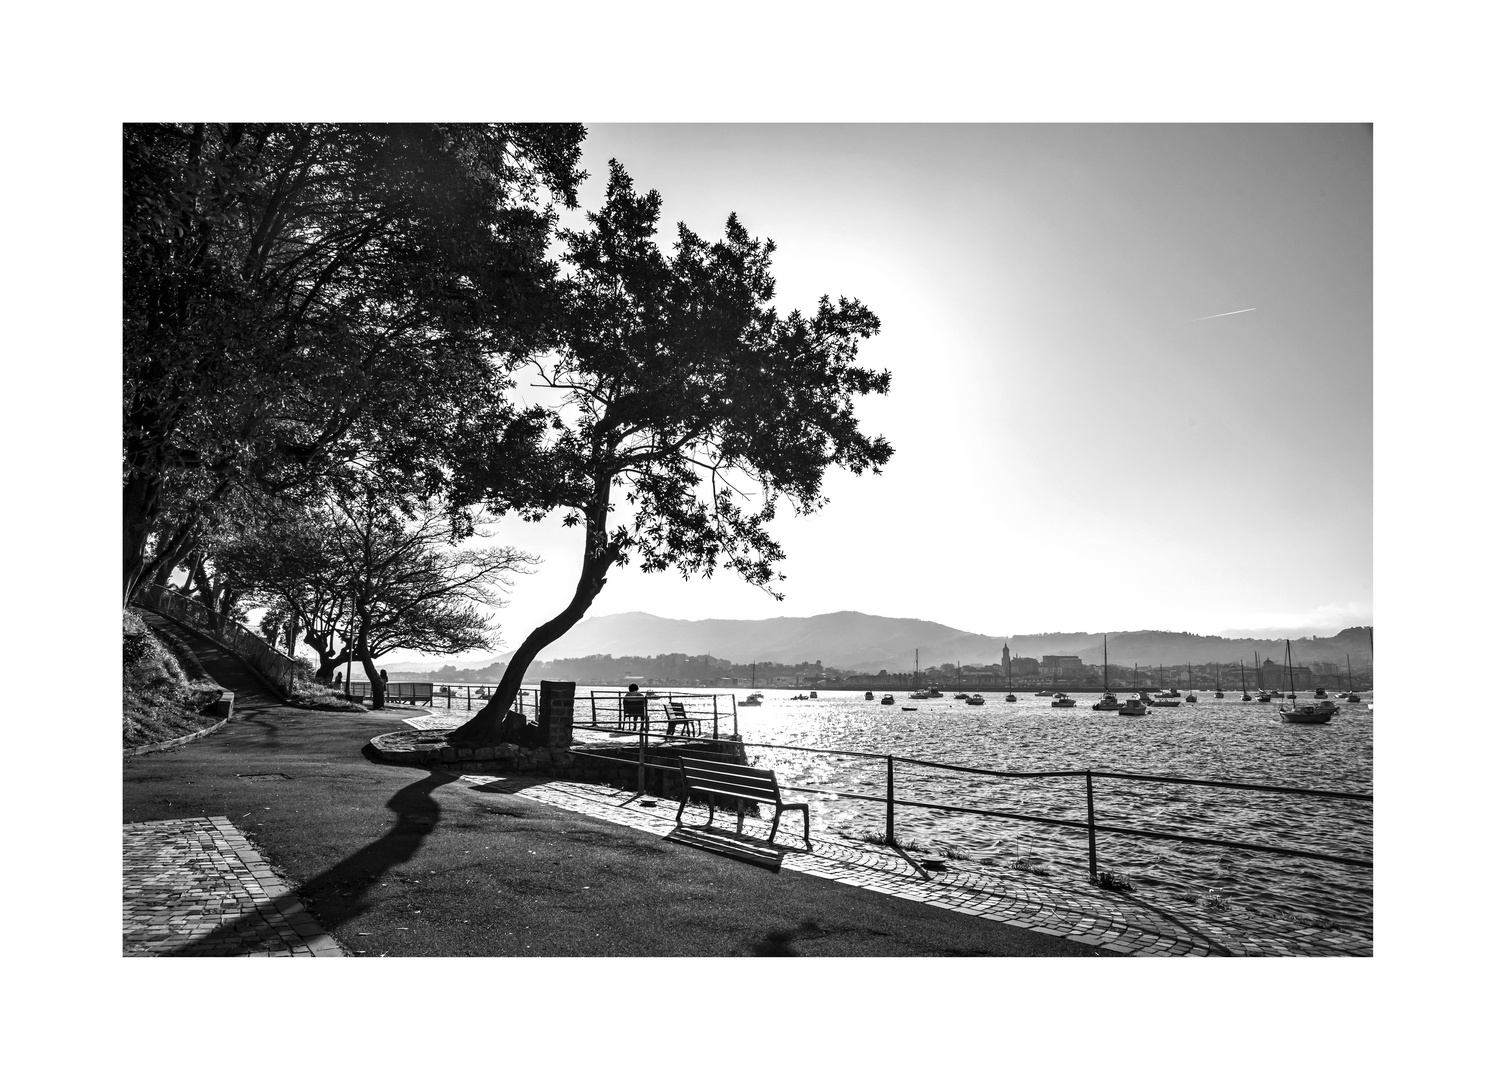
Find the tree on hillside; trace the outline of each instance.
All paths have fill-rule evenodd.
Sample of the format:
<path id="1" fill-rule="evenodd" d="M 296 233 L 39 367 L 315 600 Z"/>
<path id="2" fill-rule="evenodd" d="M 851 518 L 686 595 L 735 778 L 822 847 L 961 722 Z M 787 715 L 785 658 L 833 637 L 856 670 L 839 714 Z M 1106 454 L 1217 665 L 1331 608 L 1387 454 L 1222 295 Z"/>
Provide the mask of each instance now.
<path id="1" fill-rule="evenodd" d="M 497 641 L 489 610 L 504 605 L 498 589 L 509 584 L 508 574 L 526 571 L 535 560 L 513 548 L 459 546 L 452 534 L 449 515 L 438 503 L 418 504 L 408 514 L 375 488 L 335 496 L 308 510 L 286 514 L 218 553 L 218 563 L 243 592 L 300 624 L 306 642 L 319 654 L 318 676 L 328 679 L 339 665 L 351 659 L 361 665 L 372 687 L 374 708 L 383 708 L 384 693 L 375 661 L 396 647 L 438 654 L 495 648 Z"/>
<path id="2" fill-rule="evenodd" d="M 863 434 L 852 411 L 856 397 L 888 391 L 889 375 L 856 367 L 858 342 L 878 332 L 877 317 L 857 300 L 822 298 L 813 314 L 779 314 L 771 305 L 776 285 L 769 271 L 774 244 L 752 238 L 734 215 L 728 218 L 724 238 L 708 243 L 681 224 L 670 255 L 655 242 L 661 202 L 657 193 L 637 194 L 624 170 L 614 162 L 603 209 L 588 215 L 589 228 L 561 233 L 566 245 L 561 345 L 535 365 L 544 383 L 564 394 L 564 404 L 553 412 L 544 457 L 528 470 L 510 468 L 501 447 L 475 445 L 459 466 L 458 490 L 498 511 L 546 505 L 568 508 L 565 524 L 582 528 L 583 561 L 573 597 L 563 611 L 530 633 L 516 651 L 490 704 L 452 736 L 460 744 L 493 743 L 531 661 L 582 618 L 614 566 L 636 558 L 644 570 L 710 575 L 720 564 L 770 592 L 783 552 L 767 531 L 781 500 L 801 514 L 822 506 L 821 480 L 830 466 L 877 473 L 893 452 L 886 440 Z"/>
<path id="3" fill-rule="evenodd" d="M 223 518 L 222 501 L 238 488 L 304 498 L 316 496 L 329 473 L 353 458 L 379 464 L 415 492 L 432 493 L 444 484 L 447 445 L 500 439 L 510 421 L 502 359 L 510 362 L 546 344 L 555 264 L 546 257 L 556 219 L 547 197 L 574 206 L 582 129 L 575 125 L 188 124 L 126 124 L 124 134 L 123 589 L 127 601 L 141 579 L 162 578 Z"/>

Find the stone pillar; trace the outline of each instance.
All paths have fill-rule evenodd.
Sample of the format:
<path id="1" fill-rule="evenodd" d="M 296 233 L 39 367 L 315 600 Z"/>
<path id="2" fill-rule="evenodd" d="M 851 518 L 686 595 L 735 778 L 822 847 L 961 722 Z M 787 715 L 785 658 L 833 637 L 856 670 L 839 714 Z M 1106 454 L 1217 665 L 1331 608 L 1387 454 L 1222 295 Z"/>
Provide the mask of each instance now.
<path id="1" fill-rule="evenodd" d="M 575 682 L 556 682 L 540 681 L 538 711 L 540 745 L 552 748 L 569 748 L 572 742 L 575 688 Z"/>

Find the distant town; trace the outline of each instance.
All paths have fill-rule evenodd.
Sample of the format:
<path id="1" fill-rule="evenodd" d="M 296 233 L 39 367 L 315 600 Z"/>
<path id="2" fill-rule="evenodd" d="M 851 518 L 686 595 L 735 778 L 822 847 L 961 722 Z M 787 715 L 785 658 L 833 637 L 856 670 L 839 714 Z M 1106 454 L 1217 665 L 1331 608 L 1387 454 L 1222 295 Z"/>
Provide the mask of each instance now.
<path id="1" fill-rule="evenodd" d="M 822 665 L 819 660 L 790 664 L 767 662 L 743 664 L 711 656 L 674 653 L 646 657 L 597 655 L 530 664 L 526 681 L 553 680 L 592 685 L 625 685 L 632 682 L 642 686 L 891 690 L 933 686 L 944 688 L 1066 688 L 1193 687 L 1197 689 L 1289 689 L 1290 673 L 1283 664 L 1263 657 L 1255 668 L 1251 658 L 1237 664 L 1213 663 L 1143 667 L 1122 664 L 1090 665 L 1073 655 L 1015 656 L 1006 654 L 1002 662 L 986 665 L 944 664 L 903 671 L 855 672 Z M 1316 661 L 1292 668 L 1292 685 L 1300 689 L 1370 689 L 1373 669 L 1357 666 L 1347 679 L 1346 665 Z M 458 668 L 450 664 L 426 673 L 400 672 L 403 679 L 421 678 L 438 683 L 497 683 L 507 666 L 496 662 L 481 668 Z"/>

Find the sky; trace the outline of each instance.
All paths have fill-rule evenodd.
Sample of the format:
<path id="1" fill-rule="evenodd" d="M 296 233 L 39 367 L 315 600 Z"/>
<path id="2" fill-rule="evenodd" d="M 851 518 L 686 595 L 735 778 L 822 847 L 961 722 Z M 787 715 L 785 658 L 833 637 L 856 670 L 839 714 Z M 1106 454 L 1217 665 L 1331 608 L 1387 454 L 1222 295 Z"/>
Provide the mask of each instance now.
<path id="1" fill-rule="evenodd" d="M 880 317 L 883 331 L 861 347 L 862 364 L 893 373 L 890 394 L 858 403 L 864 430 L 887 436 L 896 452 L 881 476 L 829 475 L 829 505 L 810 518 L 780 517 L 774 531 L 786 550 L 782 602 L 725 574 L 706 581 L 615 568 L 590 615 L 640 610 L 671 618 L 771 618 L 843 610 L 926 619 L 985 634 L 1156 629 L 1227 633 L 1289 628 L 1337 629 L 1371 622 L 1372 527 L 1372 134 L 1367 125 L 644 124 L 588 126 L 582 208 L 599 206 L 610 158 L 662 197 L 662 241 L 682 222 L 711 238 L 735 211 L 751 234 L 775 240 L 779 308 L 812 308 L 820 295 L 858 297 Z M 568 601 L 580 560 L 580 534 L 552 520 L 536 526 L 505 522 L 495 538 L 542 556 L 539 572 L 518 581 L 501 619 L 506 650 Z"/>

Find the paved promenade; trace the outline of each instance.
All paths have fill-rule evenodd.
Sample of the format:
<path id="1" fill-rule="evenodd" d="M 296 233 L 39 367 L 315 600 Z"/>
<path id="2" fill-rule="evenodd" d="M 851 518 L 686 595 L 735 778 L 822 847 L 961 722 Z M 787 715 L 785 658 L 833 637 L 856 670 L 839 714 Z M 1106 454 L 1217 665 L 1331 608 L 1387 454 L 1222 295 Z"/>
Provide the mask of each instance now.
<path id="1" fill-rule="evenodd" d="M 271 870 L 246 837 L 223 817 L 128 823 L 124 827 L 124 955 L 140 955 L 342 956 L 344 951 L 316 923 L 280 877 Z"/>

